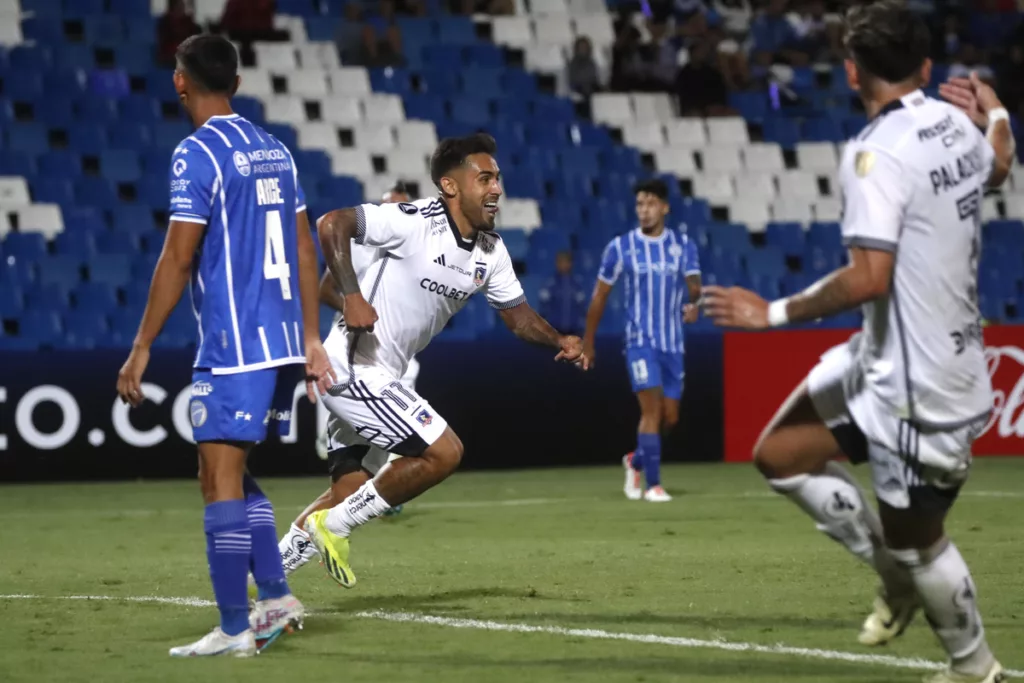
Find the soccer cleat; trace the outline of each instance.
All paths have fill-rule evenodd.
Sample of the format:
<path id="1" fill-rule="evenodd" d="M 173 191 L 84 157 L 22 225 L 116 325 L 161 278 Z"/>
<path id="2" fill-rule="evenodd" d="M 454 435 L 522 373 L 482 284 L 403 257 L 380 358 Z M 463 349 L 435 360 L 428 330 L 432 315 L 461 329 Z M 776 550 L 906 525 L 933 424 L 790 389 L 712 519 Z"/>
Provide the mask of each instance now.
<path id="1" fill-rule="evenodd" d="M 328 433 L 326 429 L 317 437 L 315 444 L 315 449 L 318 456 L 321 460 L 328 460 Z"/>
<path id="2" fill-rule="evenodd" d="M 257 651 L 261 652 L 274 642 L 283 633 L 292 633 L 296 630 L 302 630 L 305 613 L 304 607 L 300 601 L 291 594 L 282 598 L 258 601 L 250 613 L 249 618 L 250 627 L 256 642 Z"/>
<path id="3" fill-rule="evenodd" d="M 928 676 L 923 679 L 925 683 L 1003 683 L 1009 680 L 1002 667 L 998 662 L 993 662 L 992 666 L 986 675 L 980 676 L 969 675 L 955 672 L 948 668 L 936 674 Z"/>
<path id="4" fill-rule="evenodd" d="M 390 508 L 383 513 L 383 516 L 393 516 L 397 515 L 401 513 L 404 507 L 401 503 L 398 505 Z"/>
<path id="5" fill-rule="evenodd" d="M 320 510 L 310 514 L 305 521 L 304 529 L 308 535 L 321 556 L 321 564 L 326 568 L 328 575 L 343 587 L 350 588 L 356 584 L 356 578 L 349 564 L 348 559 L 350 550 L 348 538 L 339 536 L 328 530 L 325 524 L 328 510 Z"/>
<path id="6" fill-rule="evenodd" d="M 912 594 L 899 599 L 889 599 L 880 591 L 874 602 L 874 611 L 864 620 L 858 640 L 861 644 L 871 646 L 880 646 L 888 643 L 902 634 L 912 621 L 919 607 L 919 603 L 916 595 Z"/>
<path id="7" fill-rule="evenodd" d="M 622 461 L 625 472 L 625 477 L 624 492 L 628 500 L 640 500 L 643 496 L 643 490 L 641 482 L 641 473 L 632 467 L 632 462 L 634 453 L 630 453 L 622 457 Z"/>
<path id="8" fill-rule="evenodd" d="M 666 492 L 662 486 L 658 485 L 650 488 L 643 494 L 644 501 L 657 503 L 666 502 L 670 502 L 672 499 L 670 495 Z"/>
<path id="9" fill-rule="evenodd" d="M 236 635 L 230 636 L 224 633 L 219 626 L 201 639 L 188 645 L 171 648 L 169 654 L 173 657 L 218 656 L 251 657 L 258 653 L 253 631 L 248 629 Z"/>

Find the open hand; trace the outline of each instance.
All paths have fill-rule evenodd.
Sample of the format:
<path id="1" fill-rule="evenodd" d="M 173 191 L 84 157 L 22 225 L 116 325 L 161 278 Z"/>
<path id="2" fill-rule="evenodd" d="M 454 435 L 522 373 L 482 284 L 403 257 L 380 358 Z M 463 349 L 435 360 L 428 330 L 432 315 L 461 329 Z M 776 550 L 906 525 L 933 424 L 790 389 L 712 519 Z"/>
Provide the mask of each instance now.
<path id="1" fill-rule="evenodd" d="M 940 84 L 939 90 L 942 97 L 968 115 L 977 126 L 984 128 L 988 125 L 988 112 L 1003 106 L 996 95 L 992 87 L 981 81 L 976 72 L 971 72 L 970 78 L 952 78 L 945 83 Z"/>
<path id="2" fill-rule="evenodd" d="M 706 286 L 703 291 L 704 310 L 718 326 L 755 330 L 766 329 L 768 325 L 768 302 L 754 292 L 738 287 Z"/>
<path id="3" fill-rule="evenodd" d="M 317 392 L 322 395 L 327 393 L 328 389 L 337 384 L 337 378 L 328 356 L 321 342 L 317 340 L 306 342 L 306 361 L 305 368 L 307 396 L 312 403 L 316 403 Z"/>

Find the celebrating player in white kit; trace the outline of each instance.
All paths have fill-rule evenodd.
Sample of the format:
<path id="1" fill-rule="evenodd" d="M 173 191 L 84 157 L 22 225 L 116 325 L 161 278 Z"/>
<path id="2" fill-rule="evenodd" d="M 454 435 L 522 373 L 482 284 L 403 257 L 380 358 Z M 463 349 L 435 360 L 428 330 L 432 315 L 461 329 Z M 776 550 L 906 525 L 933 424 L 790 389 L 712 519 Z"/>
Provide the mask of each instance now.
<path id="1" fill-rule="evenodd" d="M 339 505 L 309 514 L 304 527 L 321 555 L 330 576 L 345 587 L 356 583 L 348 561 L 350 531 L 419 495 L 448 477 L 457 468 L 463 453 L 462 443 L 445 421 L 426 401 L 400 382 L 410 358 L 424 348 L 474 293 L 482 293 L 519 338 L 559 350 L 554 358 L 589 367 L 579 337 L 561 335 L 528 305 L 504 244 L 494 230 L 501 190 L 494 139 L 484 133 L 466 137 L 443 140 L 431 157 L 431 176 L 441 195 L 410 203 L 359 206 L 331 212 L 318 221 L 320 240 L 330 271 L 344 298 L 344 325 L 334 328 L 325 343 L 339 380 L 324 399 L 328 409 L 351 427 L 359 441 L 405 457 L 394 460 Z M 379 249 L 382 256 L 358 279 L 352 262 L 353 244 Z"/>
<path id="2" fill-rule="evenodd" d="M 769 303 L 745 289 L 708 287 L 705 291 L 706 311 L 722 326 L 759 329 L 812 320 L 862 306 L 864 331 L 826 353 L 765 429 L 755 449 L 755 462 L 774 490 L 790 498 L 816 521 L 817 527 L 877 570 L 884 586 L 859 636 L 863 644 L 882 644 L 901 634 L 920 607 L 951 659 L 949 667 L 928 680 L 934 683 L 995 683 L 1005 677 L 986 641 L 969 568 L 944 531 L 944 519 L 969 473 L 972 443 L 988 419 L 993 400 L 983 349 L 976 287 L 981 234 L 981 201 L 985 186 L 999 186 L 1008 176 L 1014 145 L 1006 111 L 986 85 L 960 81 L 943 89 L 947 97 L 969 111 L 970 117 L 951 105 L 927 97 L 919 90 L 930 78 L 928 29 L 912 10 L 891 0 L 852 8 L 847 19 L 847 79 L 860 96 L 872 121 L 846 148 L 839 174 L 846 201 L 842 230 L 850 262 L 798 295 Z M 876 515 L 847 471 L 832 460 L 843 454 L 855 463 L 869 462 L 880 514 Z M 974 124 L 988 126 L 984 136 Z"/>

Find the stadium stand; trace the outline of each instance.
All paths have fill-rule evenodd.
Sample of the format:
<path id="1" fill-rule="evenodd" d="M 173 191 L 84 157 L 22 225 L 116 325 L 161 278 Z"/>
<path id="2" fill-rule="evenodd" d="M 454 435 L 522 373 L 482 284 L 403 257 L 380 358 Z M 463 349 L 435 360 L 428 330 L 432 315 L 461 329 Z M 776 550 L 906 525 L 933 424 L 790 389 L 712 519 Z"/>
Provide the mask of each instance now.
<path id="1" fill-rule="evenodd" d="M 588 98 L 569 93 L 567 73 L 577 39 L 588 38 L 599 72 L 607 73 L 618 37 L 612 10 L 601 0 L 520 0 L 511 16 L 450 16 L 435 2 L 423 3 L 428 16 L 394 18 L 404 52 L 396 63 L 366 67 L 342 63 L 335 40 L 343 36 L 342 3 L 332 0 L 279 0 L 275 28 L 291 38 L 285 42 L 254 42 L 242 54 L 246 61 L 235 109 L 292 146 L 313 219 L 334 207 L 376 200 L 399 177 L 421 195 L 432 192 L 427 160 L 438 138 L 486 129 L 498 140 L 507 196 L 499 216 L 499 227 L 530 292 L 552 271 L 555 252 L 572 248 L 580 276 L 592 282 L 604 244 L 632 224 L 632 183 L 655 174 L 670 180 L 673 222 L 698 242 L 706 282 L 743 284 L 770 296 L 794 292 L 845 258 L 839 239 L 841 204 L 835 175 L 843 140 L 865 124 L 838 68 L 801 66 L 773 70 L 769 83 L 728 93 L 728 116 L 680 117 L 678 102 L 666 92 L 600 92 Z M 191 131 L 174 94 L 170 71 L 156 62 L 156 19 L 167 10 L 164 0 L 0 0 L 0 314 L 3 320 L 0 348 L 91 348 L 130 344 L 167 217 L 166 167 L 174 146 Z M 986 198 L 980 297 L 988 320 L 1024 319 L 1024 180 Z M 169 347 L 193 344 L 194 321 L 187 299 L 176 311 L 161 342 Z M 483 306 L 444 333 L 466 338 L 497 330 L 493 315 Z M 225 0 L 195 0 L 195 21 L 207 25 L 219 19 Z M 613 303 L 601 329 L 621 332 L 621 306 Z M 826 323 L 843 327 L 858 323 L 856 313 Z M 637 24 L 635 15 L 622 11 L 619 23 Z"/>

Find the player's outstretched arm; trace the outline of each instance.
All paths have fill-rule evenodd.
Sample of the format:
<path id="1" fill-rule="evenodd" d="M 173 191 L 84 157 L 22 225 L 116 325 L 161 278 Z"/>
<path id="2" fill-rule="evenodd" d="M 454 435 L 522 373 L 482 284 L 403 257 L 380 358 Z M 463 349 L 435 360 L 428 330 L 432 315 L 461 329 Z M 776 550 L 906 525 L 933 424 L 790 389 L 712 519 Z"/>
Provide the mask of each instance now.
<path id="1" fill-rule="evenodd" d="M 986 129 L 986 136 L 995 153 L 993 168 L 988 181 L 990 187 L 1000 187 L 1009 176 L 1013 163 L 1016 146 L 1010 125 L 1009 114 L 997 96 L 993 88 L 980 80 L 976 72 L 972 72 L 969 78 L 952 78 L 946 83 L 940 84 L 940 93 L 945 99 L 968 115 L 977 126 Z"/>
<path id="2" fill-rule="evenodd" d="M 345 326 L 352 331 L 371 331 L 378 317 L 370 304 L 366 302 L 361 293 L 358 280 L 352 262 L 352 243 L 358 232 L 358 214 L 356 208 L 348 208 L 329 212 L 319 219 L 317 225 L 320 242 L 329 269 L 344 299 L 345 317 Z"/>
<path id="3" fill-rule="evenodd" d="M 589 369 L 589 360 L 584 351 L 582 340 L 578 337 L 570 335 L 561 335 L 528 304 L 524 302 L 511 308 L 499 310 L 499 314 L 507 327 L 519 338 L 531 343 L 560 349 L 555 359 L 574 363 L 585 369 Z"/>
<path id="4" fill-rule="evenodd" d="M 152 277 L 147 304 L 129 356 L 119 373 L 117 388 L 122 400 L 135 407 L 145 400 L 141 390 L 141 379 L 149 360 L 149 353 L 152 344 L 180 299 L 191 273 L 192 260 L 206 225 L 189 222 L 171 220 L 163 248 Z"/>
<path id="5" fill-rule="evenodd" d="M 296 215 L 299 285 L 303 318 L 306 358 L 306 379 L 307 395 L 310 401 L 316 403 L 316 393 L 314 386 L 323 394 L 336 382 L 336 376 L 320 340 L 317 268 L 317 256 L 308 220 L 307 212 L 303 210 Z"/>
<path id="6" fill-rule="evenodd" d="M 586 321 L 583 341 L 584 353 L 592 364 L 596 358 L 595 345 L 596 334 L 603 316 L 609 295 L 612 290 L 612 285 L 602 280 L 598 279 L 595 286 L 586 316 Z"/>

